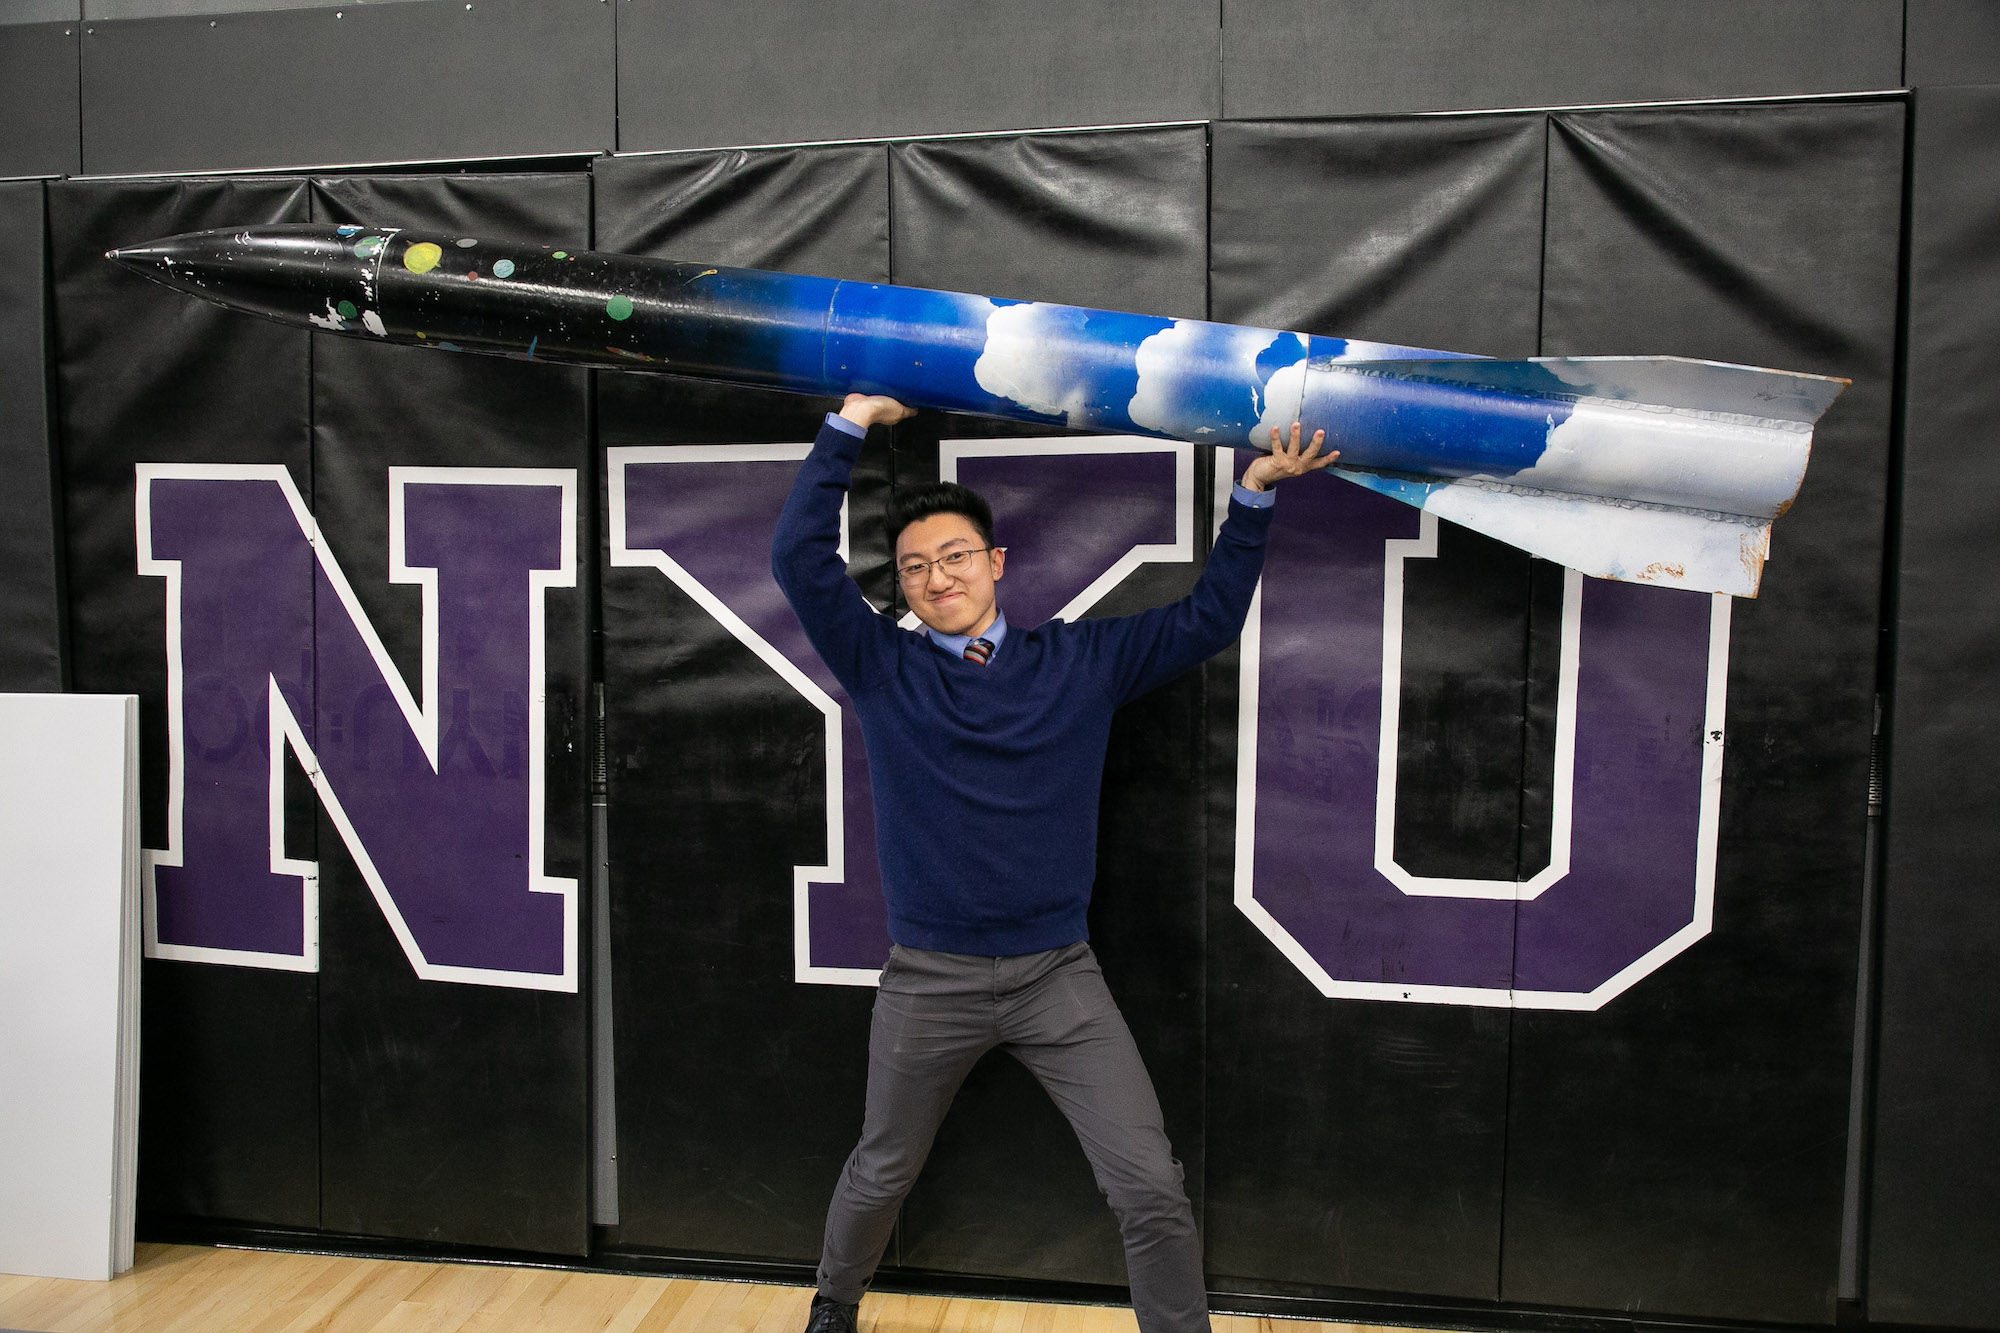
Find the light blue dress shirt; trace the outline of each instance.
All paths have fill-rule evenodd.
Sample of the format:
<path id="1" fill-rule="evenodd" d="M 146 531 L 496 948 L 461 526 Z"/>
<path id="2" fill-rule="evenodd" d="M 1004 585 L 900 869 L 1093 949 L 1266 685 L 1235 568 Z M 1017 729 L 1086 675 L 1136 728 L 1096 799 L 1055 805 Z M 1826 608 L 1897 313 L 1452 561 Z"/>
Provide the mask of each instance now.
<path id="1" fill-rule="evenodd" d="M 928 636 L 934 643 L 954 656 L 963 657 L 966 646 L 975 638 L 983 638 L 993 646 L 992 656 L 997 654 L 1006 636 L 1008 628 L 1004 613 L 996 607 L 994 622 L 980 636 L 945 634 L 935 629 L 927 629 Z"/>

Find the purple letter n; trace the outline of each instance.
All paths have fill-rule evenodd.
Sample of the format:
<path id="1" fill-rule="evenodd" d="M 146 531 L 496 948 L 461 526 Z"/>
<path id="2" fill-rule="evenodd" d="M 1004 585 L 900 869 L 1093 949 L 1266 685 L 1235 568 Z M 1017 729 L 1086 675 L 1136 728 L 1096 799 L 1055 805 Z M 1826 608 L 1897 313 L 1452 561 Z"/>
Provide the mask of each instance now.
<path id="1" fill-rule="evenodd" d="M 576 990 L 576 882 L 544 875 L 544 590 L 575 585 L 575 473 L 568 469 L 390 468 L 389 579 L 422 589 L 422 678 L 415 693 L 395 668 L 283 465 L 140 465 L 136 503 L 139 572 L 166 578 L 170 764 L 167 848 L 142 853 L 147 952 L 149 956 L 305 971 L 318 970 L 317 864 L 284 856 L 283 747 L 290 746 L 420 978 L 568 992 Z"/>

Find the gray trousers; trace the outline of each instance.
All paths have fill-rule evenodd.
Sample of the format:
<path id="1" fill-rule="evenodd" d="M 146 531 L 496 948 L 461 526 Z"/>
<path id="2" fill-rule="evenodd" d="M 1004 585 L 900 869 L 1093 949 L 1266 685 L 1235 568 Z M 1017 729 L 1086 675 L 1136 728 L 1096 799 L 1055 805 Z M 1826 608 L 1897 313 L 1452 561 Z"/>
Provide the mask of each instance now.
<path id="1" fill-rule="evenodd" d="M 842 1172 L 828 1215 L 817 1289 L 832 1300 L 857 1303 L 881 1260 L 902 1203 L 915 1181 L 948 1107 L 974 1062 L 994 1047 L 1003 1047 L 1034 1075 L 1069 1120 L 1121 1227 L 1134 1307 L 1142 1333 L 1206 1333 L 1210 1329 L 1200 1248 L 1180 1163 L 1172 1155 L 1151 1081 L 1087 943 L 1041 953 L 997 958 L 894 948 L 874 1004 L 863 1136 Z"/>

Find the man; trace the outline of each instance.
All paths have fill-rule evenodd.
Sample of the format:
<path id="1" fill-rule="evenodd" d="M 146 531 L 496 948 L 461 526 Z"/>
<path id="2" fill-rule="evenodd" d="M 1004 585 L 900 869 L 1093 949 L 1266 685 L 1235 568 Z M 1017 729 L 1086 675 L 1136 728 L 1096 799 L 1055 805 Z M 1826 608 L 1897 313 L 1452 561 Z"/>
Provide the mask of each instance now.
<path id="1" fill-rule="evenodd" d="M 1117 707 L 1198 665 L 1238 637 L 1259 576 L 1277 480 L 1326 467 L 1322 431 L 1301 451 L 1298 424 L 1245 472 L 1200 582 L 1182 602 L 1130 616 L 1012 629 L 995 601 L 1005 562 L 985 501 L 958 485 L 921 486 L 893 501 L 887 518 L 899 582 L 925 633 L 906 632 L 864 600 L 838 555 L 839 513 L 866 430 L 912 414 L 888 397 L 849 394 L 839 414 L 829 414 L 789 496 L 773 541 L 773 572 L 819 654 L 850 696 L 862 726 L 877 814 L 878 850 L 893 946 L 874 1004 L 863 1137 L 844 1168 L 831 1204 L 808 1333 L 854 1333 L 859 1303 L 949 1103 L 974 1062 L 998 1045 L 1023 1062 L 1067 1116 L 1120 1223 L 1135 1310 L 1142 1333 L 1186 1333 L 1210 1329 L 1200 1249 L 1179 1163 L 1172 1157 L 1153 1086 L 1087 943 L 1086 915 L 1094 874 L 1099 790 L 1112 716 Z"/>

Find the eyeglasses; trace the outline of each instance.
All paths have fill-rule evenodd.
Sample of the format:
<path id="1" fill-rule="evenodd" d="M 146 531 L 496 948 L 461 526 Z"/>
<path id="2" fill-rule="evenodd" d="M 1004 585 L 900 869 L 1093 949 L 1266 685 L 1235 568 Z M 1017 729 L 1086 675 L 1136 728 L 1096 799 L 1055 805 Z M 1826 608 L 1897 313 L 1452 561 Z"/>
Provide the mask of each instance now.
<path id="1" fill-rule="evenodd" d="M 928 562 L 921 562 L 902 566 L 897 571 L 898 578 L 907 586 L 917 586 L 927 579 L 933 565 L 951 576 L 961 576 L 969 570 L 972 558 L 976 554 L 992 551 L 1003 551 L 1007 548 L 988 547 L 953 551 Z"/>

